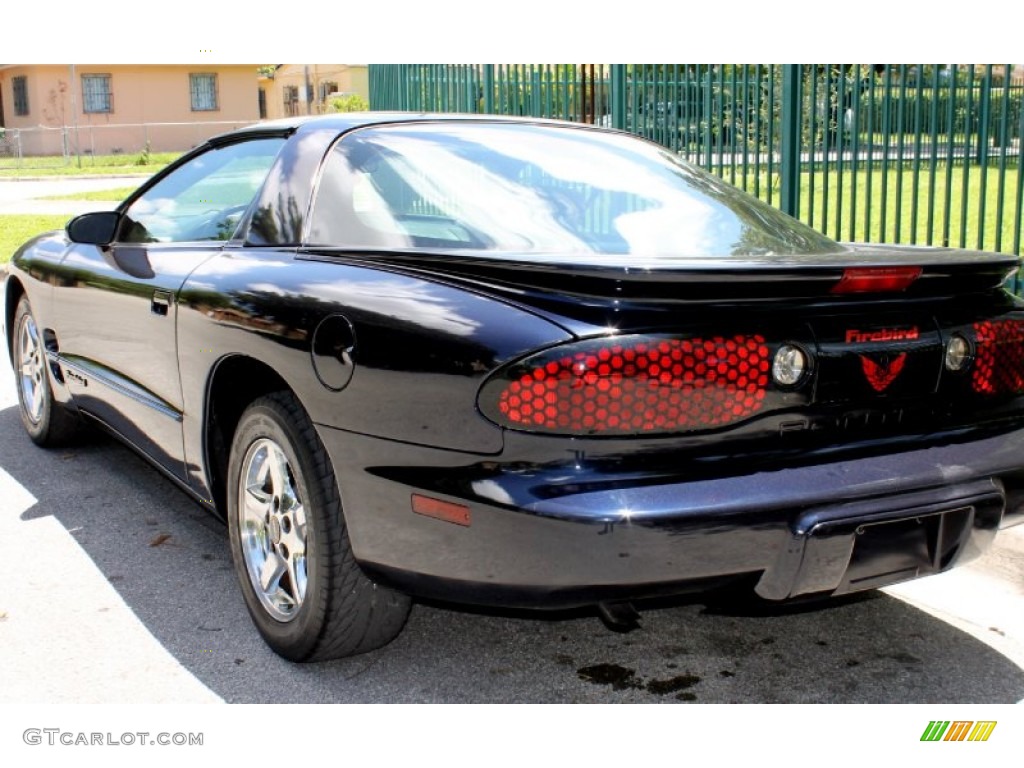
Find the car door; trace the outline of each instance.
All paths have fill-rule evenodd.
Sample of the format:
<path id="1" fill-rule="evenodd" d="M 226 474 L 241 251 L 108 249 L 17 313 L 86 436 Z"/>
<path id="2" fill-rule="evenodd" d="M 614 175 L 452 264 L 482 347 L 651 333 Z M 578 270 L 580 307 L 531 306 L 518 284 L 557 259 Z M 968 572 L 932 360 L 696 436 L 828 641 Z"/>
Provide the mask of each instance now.
<path id="1" fill-rule="evenodd" d="M 155 183 L 124 208 L 114 241 L 108 246 L 73 244 L 63 258 L 54 294 L 56 344 L 64 378 L 80 408 L 120 433 L 177 478 L 186 477 L 182 439 L 182 399 L 176 342 L 177 294 L 190 272 L 229 244 L 238 225 L 262 184 L 284 140 L 278 137 L 253 139 L 214 147 L 189 159 Z"/>

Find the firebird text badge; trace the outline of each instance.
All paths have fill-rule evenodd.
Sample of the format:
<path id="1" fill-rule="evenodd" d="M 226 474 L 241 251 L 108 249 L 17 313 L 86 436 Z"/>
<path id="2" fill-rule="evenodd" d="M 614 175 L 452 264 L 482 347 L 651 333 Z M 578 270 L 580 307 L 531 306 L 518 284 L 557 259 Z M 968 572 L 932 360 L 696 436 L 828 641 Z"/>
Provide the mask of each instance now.
<path id="1" fill-rule="evenodd" d="M 919 329 L 915 326 L 910 328 L 900 329 L 883 329 L 875 331 L 862 331 L 855 329 L 847 329 L 844 342 L 848 344 L 860 343 L 917 340 L 920 336 Z"/>
<path id="2" fill-rule="evenodd" d="M 868 382 L 876 392 L 882 392 L 887 389 L 903 370 L 906 360 L 907 354 L 903 353 L 884 364 L 863 355 L 860 356 L 863 371 Z"/>

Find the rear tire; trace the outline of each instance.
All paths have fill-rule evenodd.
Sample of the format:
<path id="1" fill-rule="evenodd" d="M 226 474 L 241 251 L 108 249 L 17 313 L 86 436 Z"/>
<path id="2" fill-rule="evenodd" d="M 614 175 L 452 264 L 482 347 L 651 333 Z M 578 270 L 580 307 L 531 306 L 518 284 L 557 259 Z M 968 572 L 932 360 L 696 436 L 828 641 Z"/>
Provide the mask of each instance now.
<path id="1" fill-rule="evenodd" d="M 265 641 L 278 654 L 292 661 L 320 661 L 362 653 L 385 645 L 400 633 L 410 610 L 411 598 L 370 581 L 354 560 L 343 516 L 339 492 L 329 457 L 305 411 L 290 392 L 277 392 L 254 401 L 244 412 L 233 437 L 228 468 L 227 507 L 230 541 L 235 568 L 249 613 Z"/>
<path id="2" fill-rule="evenodd" d="M 41 332 L 32 313 L 27 296 L 22 296 L 17 306 L 14 319 L 13 350 L 12 361 L 15 373 L 20 415 L 23 424 L 33 442 L 44 447 L 54 447 L 71 441 L 78 434 L 80 423 L 77 414 L 68 410 L 54 398 L 49 375 L 49 363 L 44 346 Z"/>

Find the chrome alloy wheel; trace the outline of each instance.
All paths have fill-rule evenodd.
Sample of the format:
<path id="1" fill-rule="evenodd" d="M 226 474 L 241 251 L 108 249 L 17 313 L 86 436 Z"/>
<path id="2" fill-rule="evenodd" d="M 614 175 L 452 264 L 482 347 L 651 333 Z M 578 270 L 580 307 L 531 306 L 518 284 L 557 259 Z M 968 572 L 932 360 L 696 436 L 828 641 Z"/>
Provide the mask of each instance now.
<path id="1" fill-rule="evenodd" d="M 37 327 L 31 314 L 25 316 L 21 326 L 18 342 L 18 376 L 24 408 L 26 413 L 33 424 L 38 424 L 42 416 L 46 383 L 44 379 L 46 375 L 43 349 L 41 344 Z"/>
<path id="2" fill-rule="evenodd" d="M 272 440 L 262 437 L 250 445 L 243 460 L 238 492 L 238 509 L 241 549 L 249 578 L 262 605 L 271 617 L 284 623 L 294 619 L 305 597 L 307 584 L 306 547 L 307 527 L 305 509 L 297 491 L 294 473 L 282 448 Z"/>

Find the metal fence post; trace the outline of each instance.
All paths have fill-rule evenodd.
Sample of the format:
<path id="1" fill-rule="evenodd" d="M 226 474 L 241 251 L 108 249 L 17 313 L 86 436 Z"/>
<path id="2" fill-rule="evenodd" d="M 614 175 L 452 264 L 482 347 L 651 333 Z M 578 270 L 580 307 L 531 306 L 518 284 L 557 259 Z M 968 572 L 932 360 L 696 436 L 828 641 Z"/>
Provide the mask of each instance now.
<path id="1" fill-rule="evenodd" d="M 627 129 L 627 91 L 626 64 L 611 64 L 610 69 L 610 109 L 613 128 L 623 130 Z"/>
<path id="2" fill-rule="evenodd" d="M 980 110 L 976 153 L 975 162 L 984 168 L 987 164 L 989 135 L 991 112 L 992 65 L 988 64 L 981 84 L 980 103 Z M 985 178 L 985 173 L 983 169 L 981 178 Z"/>
<path id="3" fill-rule="evenodd" d="M 788 64 L 783 66 L 782 77 L 782 93 L 780 139 L 780 159 L 779 166 L 781 178 L 779 203 L 783 212 L 795 217 L 799 216 L 801 104 L 801 65 Z"/>
<path id="4" fill-rule="evenodd" d="M 410 74 L 412 69 L 411 65 L 400 64 L 398 67 L 398 101 L 397 108 L 404 111 L 409 110 L 409 97 L 411 85 L 411 79 Z"/>
<path id="5" fill-rule="evenodd" d="M 704 131 L 703 135 L 704 149 L 704 168 L 710 172 L 713 168 L 713 159 L 714 139 L 712 134 L 713 124 L 712 116 L 713 110 L 713 66 L 709 64 L 705 67 L 703 87 L 703 115 Z"/>
<path id="6" fill-rule="evenodd" d="M 486 114 L 494 114 L 494 64 L 486 64 L 483 68 L 483 112 Z"/>

